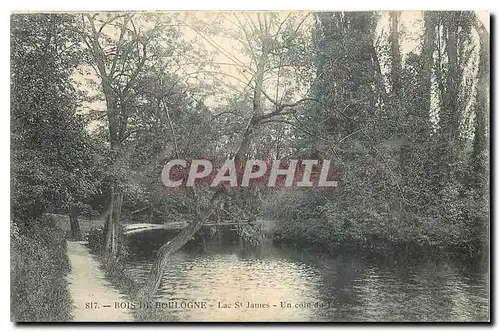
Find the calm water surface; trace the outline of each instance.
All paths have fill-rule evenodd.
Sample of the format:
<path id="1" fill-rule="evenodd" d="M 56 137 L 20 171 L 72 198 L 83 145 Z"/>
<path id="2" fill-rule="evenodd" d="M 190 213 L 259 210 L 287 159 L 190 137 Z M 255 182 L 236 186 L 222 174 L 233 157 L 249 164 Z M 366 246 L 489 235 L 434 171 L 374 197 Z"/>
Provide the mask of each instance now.
<path id="1" fill-rule="evenodd" d="M 168 302 L 206 301 L 208 309 L 165 309 L 156 311 L 162 320 L 197 321 L 485 321 L 489 320 L 488 287 L 488 277 L 486 273 L 463 272 L 463 267 L 450 263 L 390 264 L 374 263 L 352 256 L 320 257 L 316 254 L 271 246 L 250 250 L 232 246 L 220 247 L 203 253 L 182 251 L 174 254 L 163 276 L 161 289 L 155 301 Z M 137 281 L 143 281 L 146 277 L 153 260 L 144 258 L 130 258 L 127 269 Z M 235 302 L 241 303 L 240 308 L 235 308 Z M 229 304 L 232 308 L 217 308 Z"/>

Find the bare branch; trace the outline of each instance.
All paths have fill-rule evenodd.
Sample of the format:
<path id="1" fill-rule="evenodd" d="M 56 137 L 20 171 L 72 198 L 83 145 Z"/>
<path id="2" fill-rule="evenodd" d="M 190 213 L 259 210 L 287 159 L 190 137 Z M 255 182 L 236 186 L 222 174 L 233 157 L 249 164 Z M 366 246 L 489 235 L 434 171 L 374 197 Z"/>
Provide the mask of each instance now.
<path id="1" fill-rule="evenodd" d="M 99 29 L 98 32 L 100 34 L 104 28 L 106 26 L 111 23 L 117 19 L 122 17 L 126 17 L 130 15 L 127 14 L 123 14 L 125 15 L 115 15 L 113 16 L 109 19 L 103 22 L 101 21 L 99 21 L 103 23 Z"/>
<path id="2" fill-rule="evenodd" d="M 121 27 L 120 35 L 117 43 L 116 50 L 116 54 L 113 60 L 110 72 L 111 77 L 114 73 L 116 65 L 118 58 L 118 54 L 120 54 L 121 49 L 124 36 L 127 29 L 128 23 L 128 21 L 131 19 L 127 16 L 126 16 Z"/>

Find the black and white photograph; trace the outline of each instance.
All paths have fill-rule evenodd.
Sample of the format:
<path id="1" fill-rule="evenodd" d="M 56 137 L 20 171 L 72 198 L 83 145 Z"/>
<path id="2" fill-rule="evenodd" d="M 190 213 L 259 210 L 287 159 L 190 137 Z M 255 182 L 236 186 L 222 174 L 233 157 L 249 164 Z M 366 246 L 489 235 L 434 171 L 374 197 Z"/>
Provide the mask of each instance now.
<path id="1" fill-rule="evenodd" d="M 191 322 L 491 323 L 490 172 L 490 15 L 486 10 L 264 11 L 147 11 L 13 11 L 10 16 L 10 166 L 10 229 L 10 321 L 17 323 L 54 322 Z"/>

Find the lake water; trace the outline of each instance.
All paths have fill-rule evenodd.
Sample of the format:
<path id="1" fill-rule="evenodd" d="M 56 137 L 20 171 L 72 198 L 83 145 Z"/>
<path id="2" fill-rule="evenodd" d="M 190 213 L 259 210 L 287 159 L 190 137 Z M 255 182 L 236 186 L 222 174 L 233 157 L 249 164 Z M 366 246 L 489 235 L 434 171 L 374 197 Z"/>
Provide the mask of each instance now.
<path id="1" fill-rule="evenodd" d="M 173 255 L 163 277 L 162 284 L 155 301 L 175 303 L 179 306 L 192 301 L 206 302 L 207 308 L 169 308 L 156 310 L 157 319 L 169 321 L 489 321 L 489 302 L 488 275 L 484 273 L 465 271 L 463 267 L 450 262 L 407 264 L 390 264 L 371 261 L 354 256 L 320 256 L 316 253 L 275 247 L 271 245 L 250 249 L 234 245 L 218 246 L 203 252 L 182 251 Z M 129 259 L 128 270 L 137 281 L 144 281 L 154 260 L 143 256 Z"/>

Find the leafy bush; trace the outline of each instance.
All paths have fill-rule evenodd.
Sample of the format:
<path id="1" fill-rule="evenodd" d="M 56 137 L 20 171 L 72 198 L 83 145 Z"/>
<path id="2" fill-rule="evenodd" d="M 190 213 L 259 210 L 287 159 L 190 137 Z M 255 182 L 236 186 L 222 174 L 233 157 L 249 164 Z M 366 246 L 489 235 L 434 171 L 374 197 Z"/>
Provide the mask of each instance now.
<path id="1" fill-rule="evenodd" d="M 105 239 L 104 226 L 99 228 L 90 230 L 86 235 L 85 239 L 87 242 L 88 246 L 95 254 L 100 255 L 104 255 L 105 251 L 105 243 L 106 245 Z M 121 231 L 117 231 L 119 235 L 117 245 L 118 243 L 118 257 L 116 257 L 116 262 L 121 262 L 125 260 L 128 256 L 128 246 L 126 242 L 126 238 L 123 236 Z"/>
<path id="2" fill-rule="evenodd" d="M 86 234 L 85 239 L 88 243 L 88 247 L 94 252 L 99 254 L 103 252 L 105 248 L 105 244 L 104 227 L 100 227 L 100 228 L 91 230 Z"/>
<path id="3" fill-rule="evenodd" d="M 66 321 L 71 320 L 71 308 L 72 304 L 65 276 L 71 271 L 66 251 L 66 241 L 61 231 L 47 219 L 43 218 L 39 221 L 31 223 L 32 227 L 28 230 L 19 230 L 16 224 L 12 224 L 11 239 L 11 321 L 28 322 Z"/>

